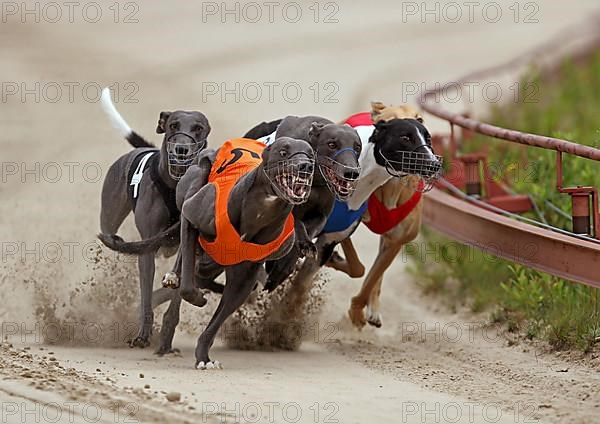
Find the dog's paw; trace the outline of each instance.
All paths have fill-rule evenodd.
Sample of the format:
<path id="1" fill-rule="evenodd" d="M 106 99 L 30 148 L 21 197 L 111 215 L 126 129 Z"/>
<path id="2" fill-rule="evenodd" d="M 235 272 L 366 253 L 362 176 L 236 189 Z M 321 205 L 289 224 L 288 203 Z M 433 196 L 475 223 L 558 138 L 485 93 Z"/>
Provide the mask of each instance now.
<path id="1" fill-rule="evenodd" d="M 367 322 L 365 317 L 364 310 L 365 305 L 354 299 L 352 299 L 351 308 L 347 311 L 352 323 L 356 328 L 361 329 L 365 326 Z"/>
<path id="2" fill-rule="evenodd" d="M 307 258 L 314 259 L 317 257 L 317 253 L 318 253 L 316 245 L 313 242 L 309 241 L 302 241 L 298 242 L 298 248 L 302 256 Z"/>
<path id="3" fill-rule="evenodd" d="M 166 288 L 174 289 L 178 289 L 180 285 L 180 280 L 177 274 L 173 272 L 167 272 L 164 276 L 162 282 L 163 287 Z"/>
<path id="4" fill-rule="evenodd" d="M 196 365 L 196 369 L 201 370 L 203 370 L 223 369 L 223 368 L 222 364 L 218 361 L 206 361 L 208 362 L 203 361 L 199 361 Z"/>
<path id="5" fill-rule="evenodd" d="M 181 353 L 179 349 L 175 348 L 160 346 L 155 352 L 156 355 L 161 357 L 166 355 L 181 356 Z"/>
<path id="6" fill-rule="evenodd" d="M 150 346 L 150 341 L 149 337 L 139 336 L 138 336 L 133 339 L 128 341 L 128 344 L 130 348 L 134 348 L 136 347 L 141 348 L 145 348 L 149 346 Z"/>
<path id="7" fill-rule="evenodd" d="M 198 289 L 193 289 L 191 290 L 181 291 L 180 293 L 182 298 L 187 302 L 193 305 L 198 307 L 202 307 L 206 305 L 208 301 L 205 297 L 205 292 Z"/>
<path id="8" fill-rule="evenodd" d="M 371 309 L 372 308 L 367 308 L 367 322 L 368 324 L 377 328 L 381 328 L 382 326 L 382 318 L 380 313 Z"/>

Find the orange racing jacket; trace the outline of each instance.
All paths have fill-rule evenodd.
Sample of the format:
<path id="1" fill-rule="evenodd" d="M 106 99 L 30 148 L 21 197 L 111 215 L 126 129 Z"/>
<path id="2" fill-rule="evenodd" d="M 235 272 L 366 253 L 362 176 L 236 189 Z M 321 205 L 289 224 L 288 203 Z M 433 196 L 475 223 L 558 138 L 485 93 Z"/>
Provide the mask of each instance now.
<path id="1" fill-rule="evenodd" d="M 262 153 L 265 147 L 263 143 L 253 140 L 240 138 L 226 141 L 219 150 L 207 181 L 214 185 L 216 193 L 215 206 L 215 216 L 216 238 L 212 243 L 200 237 L 198 241 L 206 253 L 217 263 L 224 266 L 231 266 L 245 261 L 260 262 L 278 250 L 294 233 L 294 219 L 291 212 L 288 216 L 281 234 L 274 240 L 264 245 L 242 241 L 240 236 L 232 224 L 228 214 L 228 202 L 231 191 L 240 178 L 262 164 Z"/>

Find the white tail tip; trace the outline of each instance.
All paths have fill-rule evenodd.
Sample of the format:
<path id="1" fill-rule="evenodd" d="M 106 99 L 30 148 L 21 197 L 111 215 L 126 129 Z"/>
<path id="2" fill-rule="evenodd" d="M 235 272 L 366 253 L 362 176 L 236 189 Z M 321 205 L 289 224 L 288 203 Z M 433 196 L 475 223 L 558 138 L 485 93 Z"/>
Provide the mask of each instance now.
<path id="1" fill-rule="evenodd" d="M 112 101 L 110 90 L 108 87 L 103 89 L 101 99 L 101 104 L 104 111 L 107 115 L 110 121 L 112 126 L 119 131 L 120 135 L 126 138 L 128 136 L 133 132 L 132 130 L 117 110 L 115 106 Z"/>

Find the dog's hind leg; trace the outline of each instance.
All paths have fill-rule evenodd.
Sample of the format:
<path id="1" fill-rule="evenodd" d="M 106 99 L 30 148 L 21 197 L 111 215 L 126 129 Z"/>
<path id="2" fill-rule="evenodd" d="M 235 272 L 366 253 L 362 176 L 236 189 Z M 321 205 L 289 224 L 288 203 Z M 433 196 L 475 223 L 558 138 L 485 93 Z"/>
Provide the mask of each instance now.
<path id="1" fill-rule="evenodd" d="M 180 308 L 182 299 L 178 290 L 173 290 L 172 292 L 171 301 L 169 306 L 163 317 L 162 328 L 161 326 L 159 346 L 155 353 L 160 356 L 171 353 L 178 353 L 178 350 L 172 348 L 172 344 L 176 328 L 180 320 Z"/>
<path id="2" fill-rule="evenodd" d="M 215 368 L 221 367 L 218 361 L 212 362 L 209 357 L 209 351 L 213 344 L 218 331 L 227 318 L 241 306 L 251 293 L 256 284 L 259 271 L 263 263 L 254 263 L 246 262 L 226 269 L 226 284 L 219 304 L 207 327 L 199 337 L 195 353 L 196 359 L 196 368 L 200 369 Z"/>
<path id="3" fill-rule="evenodd" d="M 127 191 L 126 171 L 127 167 L 127 158 L 125 155 L 112 165 L 109 169 L 103 184 L 101 198 L 100 229 L 103 234 L 112 235 L 116 234 L 119 228 L 127 216 L 131 211 L 131 205 L 128 198 Z"/>

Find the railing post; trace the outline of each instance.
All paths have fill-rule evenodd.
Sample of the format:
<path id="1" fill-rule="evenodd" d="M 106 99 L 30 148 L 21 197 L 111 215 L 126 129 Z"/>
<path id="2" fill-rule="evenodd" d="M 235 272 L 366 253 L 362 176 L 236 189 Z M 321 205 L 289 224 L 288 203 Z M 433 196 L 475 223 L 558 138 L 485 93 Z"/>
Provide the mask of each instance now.
<path id="1" fill-rule="evenodd" d="M 572 231 L 577 234 L 584 234 L 591 235 L 590 226 L 591 222 L 590 217 L 590 193 L 586 192 L 570 192 L 572 203 Z"/>

